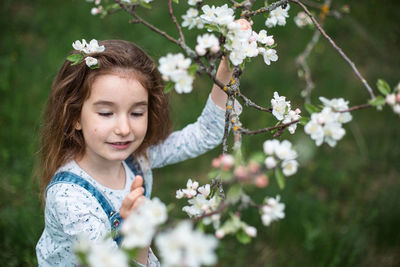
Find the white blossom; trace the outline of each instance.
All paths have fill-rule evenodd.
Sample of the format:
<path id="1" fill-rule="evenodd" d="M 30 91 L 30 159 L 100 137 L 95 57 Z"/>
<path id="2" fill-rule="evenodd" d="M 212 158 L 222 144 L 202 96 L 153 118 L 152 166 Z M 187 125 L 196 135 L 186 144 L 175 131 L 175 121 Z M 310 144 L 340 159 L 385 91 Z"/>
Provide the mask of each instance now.
<path id="1" fill-rule="evenodd" d="M 172 54 L 168 53 L 167 56 L 160 58 L 159 61 L 160 66 L 158 68 L 164 80 L 169 81 L 173 81 L 175 84 L 175 90 L 179 93 L 188 93 L 192 91 L 192 84 L 194 78 L 188 73 L 188 69 L 191 63 L 191 59 L 187 58 L 184 58 L 183 54 L 180 53 L 176 54 Z"/>
<path id="2" fill-rule="evenodd" d="M 144 247 L 150 244 L 154 234 L 157 226 L 163 223 L 167 220 L 167 210 L 165 205 L 157 198 L 153 198 L 152 200 L 147 200 L 137 209 L 132 212 L 126 220 L 122 223 L 121 228 L 121 232 L 123 235 L 122 247 L 127 248 Z"/>
<path id="3" fill-rule="evenodd" d="M 274 139 L 273 140 L 269 140 L 265 141 L 263 145 L 264 153 L 268 155 L 273 155 L 275 152 L 275 148 L 281 143 L 278 140 Z"/>
<path id="4" fill-rule="evenodd" d="M 395 104 L 393 107 L 393 109 L 394 113 L 399 114 L 400 114 L 400 104 Z"/>
<path id="5" fill-rule="evenodd" d="M 286 124 L 292 122 L 296 120 L 299 120 L 301 116 L 295 111 L 291 110 L 289 110 L 284 116 L 282 123 Z M 294 134 L 297 127 L 297 123 L 294 123 L 288 126 L 289 133 Z"/>
<path id="6" fill-rule="evenodd" d="M 265 49 L 267 50 L 263 51 L 263 57 L 265 64 L 270 65 L 271 63 L 272 60 L 273 62 L 278 60 L 278 55 L 277 57 L 276 50 L 274 49 Z"/>
<path id="7" fill-rule="evenodd" d="M 298 12 L 298 14 L 294 17 L 294 21 L 297 26 L 301 28 L 307 25 L 313 24 L 311 19 L 305 12 L 301 11 L 302 12 Z"/>
<path id="8" fill-rule="evenodd" d="M 90 57 L 86 57 L 85 60 L 87 66 L 89 67 L 94 66 L 98 64 L 98 60 L 96 58 Z"/>
<path id="9" fill-rule="evenodd" d="M 275 43 L 274 42 L 273 36 L 267 36 L 267 31 L 265 30 L 261 30 L 257 35 L 257 41 L 263 44 L 265 44 L 269 46 L 271 46 Z"/>
<path id="10" fill-rule="evenodd" d="M 75 50 L 79 51 L 83 51 L 83 50 L 87 45 L 87 43 L 85 39 L 82 39 L 82 42 L 78 40 L 75 41 L 75 43 L 74 41 L 72 45 Z"/>
<path id="11" fill-rule="evenodd" d="M 157 235 L 155 242 L 159 250 L 162 260 L 162 266 L 174 266 L 197 267 L 203 265 L 210 265 L 215 264 L 217 258 L 214 252 L 218 244 L 218 240 L 214 237 L 210 235 L 206 235 L 197 230 L 193 231 L 191 222 L 183 221 L 178 224 L 174 229 Z"/>
<path id="12" fill-rule="evenodd" d="M 278 202 L 280 201 L 280 197 L 279 195 L 275 197 L 277 198 L 271 198 L 265 199 L 265 205 L 262 206 L 261 211 L 261 216 L 262 222 L 265 226 L 269 226 L 272 222 L 281 219 L 285 217 L 284 211 L 285 207 L 285 204 Z"/>
<path id="13" fill-rule="evenodd" d="M 284 9 L 280 6 L 271 11 L 265 23 L 266 26 L 270 28 L 276 26 L 276 25 L 283 26 L 286 24 L 286 18 L 289 18 L 288 11 L 290 7 L 288 3 L 287 5 Z"/>
<path id="14" fill-rule="evenodd" d="M 279 159 L 284 160 L 292 160 L 296 158 L 297 157 L 297 153 L 296 151 L 292 149 L 292 145 L 289 141 L 285 140 L 283 140 L 280 144 L 280 145 L 275 148 L 275 153 Z"/>
<path id="15" fill-rule="evenodd" d="M 205 55 L 207 50 L 209 50 L 213 52 L 214 53 L 218 52 L 220 48 L 219 47 L 219 42 L 217 37 L 214 36 L 216 35 L 210 34 L 204 34 L 202 35 L 197 37 L 197 41 L 196 52 L 201 56 Z"/>
<path id="16" fill-rule="evenodd" d="M 193 182 L 191 179 L 188 179 L 186 186 L 186 189 L 182 189 L 182 192 L 187 196 L 185 197 L 190 198 L 197 195 L 197 189 L 199 185 L 200 184 L 196 181 Z"/>
<path id="17" fill-rule="evenodd" d="M 286 113 L 289 109 L 290 111 L 290 101 L 286 101 L 286 97 L 284 96 L 278 96 L 280 95 L 276 92 L 274 92 L 274 97 L 275 98 L 271 99 L 272 110 L 272 114 L 279 120 L 283 120 L 285 112 Z"/>
<path id="18" fill-rule="evenodd" d="M 393 94 L 388 94 L 386 97 L 386 103 L 392 106 L 395 105 L 396 101 L 396 96 L 393 92 Z"/>
<path id="19" fill-rule="evenodd" d="M 83 52 L 87 53 L 88 54 L 90 53 L 103 52 L 105 49 L 104 45 L 100 46 L 99 45 L 97 40 L 96 39 L 92 39 L 89 43 L 89 45 L 88 43 L 84 49 L 83 47 Z"/>
<path id="20" fill-rule="evenodd" d="M 194 6 L 198 3 L 202 1 L 203 0 L 188 0 L 188 4 Z"/>
<path id="21" fill-rule="evenodd" d="M 298 162 L 295 160 L 284 160 L 281 165 L 283 173 L 286 176 L 290 176 L 296 173 L 297 171 L 298 166 Z"/>
<path id="22" fill-rule="evenodd" d="M 277 159 L 276 161 L 275 157 L 272 156 L 268 156 L 265 160 L 265 164 L 268 169 L 272 169 L 276 167 L 277 165 Z"/>
<path id="23" fill-rule="evenodd" d="M 203 196 L 207 197 L 210 193 L 210 184 L 206 184 L 206 185 L 199 187 L 198 190 Z"/>
<path id="24" fill-rule="evenodd" d="M 182 23 L 182 27 L 187 27 L 190 29 L 197 27 L 198 29 L 202 29 L 204 26 L 202 19 L 198 16 L 198 10 L 194 8 L 189 8 L 184 16 L 183 14 L 182 17 L 183 21 Z"/>
<path id="25" fill-rule="evenodd" d="M 202 6 L 202 10 L 204 14 L 201 15 L 200 18 L 203 19 L 204 23 L 220 25 L 222 26 L 227 25 L 234 21 L 234 13 L 233 9 L 229 8 L 227 4 L 226 3 L 225 5 L 218 7 L 206 5 Z"/>
<path id="26" fill-rule="evenodd" d="M 126 255 L 122 250 L 116 249 L 111 247 L 109 243 L 104 242 L 100 242 L 92 245 L 89 252 L 87 256 L 87 262 L 90 267 L 115 267 L 113 266 L 128 267 L 128 259 Z"/>

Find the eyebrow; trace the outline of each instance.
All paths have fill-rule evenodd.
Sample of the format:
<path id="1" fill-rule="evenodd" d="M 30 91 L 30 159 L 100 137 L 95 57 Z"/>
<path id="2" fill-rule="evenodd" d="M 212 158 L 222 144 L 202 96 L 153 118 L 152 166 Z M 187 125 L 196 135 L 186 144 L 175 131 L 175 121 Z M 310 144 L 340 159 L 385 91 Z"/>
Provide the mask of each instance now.
<path id="1" fill-rule="evenodd" d="M 98 101 L 97 101 L 92 105 L 99 106 L 115 106 L 115 103 L 110 101 L 100 100 Z M 148 105 L 147 101 L 138 101 L 140 102 L 136 102 L 131 106 L 133 107 L 142 106 L 146 106 Z"/>

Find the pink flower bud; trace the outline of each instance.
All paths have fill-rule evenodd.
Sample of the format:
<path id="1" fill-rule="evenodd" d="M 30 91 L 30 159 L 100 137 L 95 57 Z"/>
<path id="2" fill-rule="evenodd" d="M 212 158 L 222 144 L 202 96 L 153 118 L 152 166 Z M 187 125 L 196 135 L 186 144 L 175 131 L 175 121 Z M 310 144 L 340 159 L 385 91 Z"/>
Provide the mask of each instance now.
<path id="1" fill-rule="evenodd" d="M 234 157 L 232 155 L 228 154 L 225 154 L 221 156 L 221 161 L 222 169 L 226 171 L 230 170 L 230 169 L 234 164 Z"/>
<path id="2" fill-rule="evenodd" d="M 248 165 L 248 167 L 251 173 L 256 173 L 260 171 L 261 167 L 262 166 L 258 163 L 254 161 L 250 161 Z"/>
<path id="3" fill-rule="evenodd" d="M 247 168 L 245 166 L 241 165 L 241 166 L 236 167 L 234 171 L 234 175 L 240 180 L 248 180 L 250 178 L 249 175 Z"/>
<path id="4" fill-rule="evenodd" d="M 238 22 L 240 24 L 241 28 L 241 30 L 245 30 L 243 31 L 250 29 L 251 27 L 251 23 L 249 22 L 245 19 L 240 19 L 235 22 Z"/>
<path id="5" fill-rule="evenodd" d="M 212 53 L 217 53 L 220 49 L 221 48 L 217 45 L 215 45 L 210 48 L 210 49 Z"/>
<path id="6" fill-rule="evenodd" d="M 201 46 L 199 45 L 198 44 L 195 48 L 196 51 L 199 56 L 202 56 L 206 54 L 206 50 Z"/>
<path id="7" fill-rule="evenodd" d="M 220 229 L 218 229 L 215 234 L 218 239 L 222 239 L 225 235 L 225 234 L 224 230 Z"/>
<path id="8" fill-rule="evenodd" d="M 256 237 L 257 233 L 257 229 L 255 227 L 251 226 L 247 226 L 245 229 L 246 234 L 250 236 L 251 237 Z"/>
<path id="9" fill-rule="evenodd" d="M 302 111 L 298 108 L 296 108 L 295 112 L 297 113 L 295 114 L 300 114 L 301 112 Z"/>
<path id="10" fill-rule="evenodd" d="M 264 175 L 266 174 L 261 174 L 257 176 L 256 177 L 254 183 L 257 187 L 262 188 L 266 187 L 268 185 L 269 181 L 268 176 Z"/>
<path id="11" fill-rule="evenodd" d="M 400 102 L 400 94 L 399 92 L 396 96 L 396 101 L 399 102 Z"/>
<path id="12" fill-rule="evenodd" d="M 215 158 L 213 159 L 211 164 L 213 168 L 219 168 L 221 166 L 221 162 L 220 158 Z"/>

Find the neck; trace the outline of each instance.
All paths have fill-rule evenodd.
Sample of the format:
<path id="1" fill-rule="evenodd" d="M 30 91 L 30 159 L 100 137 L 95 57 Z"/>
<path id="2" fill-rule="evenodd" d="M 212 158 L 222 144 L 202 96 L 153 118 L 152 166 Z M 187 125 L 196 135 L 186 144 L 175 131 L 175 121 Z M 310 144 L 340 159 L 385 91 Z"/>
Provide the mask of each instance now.
<path id="1" fill-rule="evenodd" d="M 76 158 L 75 160 L 79 166 L 95 180 L 101 184 L 112 189 L 123 189 L 125 186 L 125 178 L 126 176 L 122 161 L 104 162 L 105 161 L 99 162 L 95 160 L 91 160 L 87 157 L 83 156 L 82 158 Z"/>

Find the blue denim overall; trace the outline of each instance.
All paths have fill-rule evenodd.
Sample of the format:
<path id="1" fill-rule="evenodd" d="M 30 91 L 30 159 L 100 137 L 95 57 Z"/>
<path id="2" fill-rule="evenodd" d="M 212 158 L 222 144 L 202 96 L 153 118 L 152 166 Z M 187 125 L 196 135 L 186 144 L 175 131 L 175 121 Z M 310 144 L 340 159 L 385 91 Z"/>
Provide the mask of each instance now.
<path id="1" fill-rule="evenodd" d="M 105 196 L 89 182 L 85 179 L 71 172 L 65 171 L 56 174 L 52 179 L 46 189 L 46 191 L 53 185 L 59 183 L 70 183 L 78 185 L 85 189 L 95 197 L 103 209 L 107 216 L 110 222 L 111 226 L 112 235 L 114 240 L 120 246 L 122 239 L 122 237 L 119 232 L 120 225 L 123 220 L 120 215 L 118 211 L 114 210 L 112 206 Z M 141 175 L 143 178 L 143 173 L 139 164 L 135 158 L 131 155 L 125 162 L 132 171 L 134 175 Z M 146 188 L 143 184 L 144 190 L 144 195 L 146 195 Z"/>

